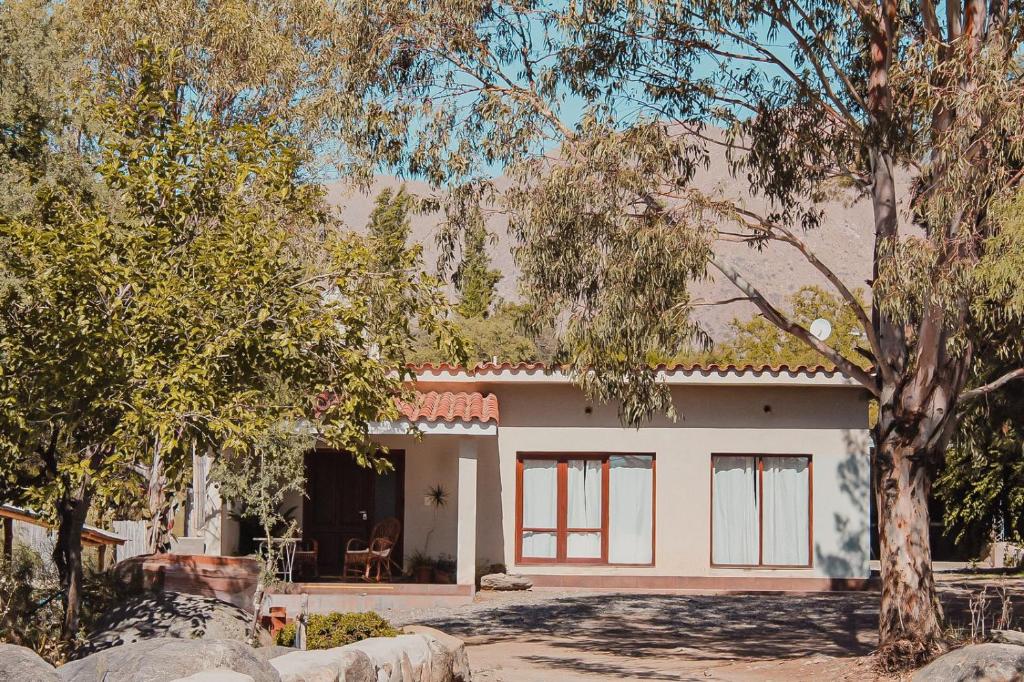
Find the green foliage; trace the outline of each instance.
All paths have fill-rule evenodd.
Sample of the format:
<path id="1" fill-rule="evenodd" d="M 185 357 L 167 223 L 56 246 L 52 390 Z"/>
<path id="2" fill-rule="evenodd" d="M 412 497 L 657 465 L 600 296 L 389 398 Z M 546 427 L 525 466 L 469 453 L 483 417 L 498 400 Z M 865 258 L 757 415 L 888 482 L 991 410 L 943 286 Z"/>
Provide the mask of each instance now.
<path id="1" fill-rule="evenodd" d="M 43 560 L 35 550 L 16 541 L 11 559 L 0 555 L 0 642 L 11 643 L 32 649 L 51 664 L 58 665 L 65 663 L 72 652 L 72 647 L 61 636 L 63 613 L 59 596 L 60 581 L 51 564 Z M 97 572 L 90 570 L 85 574 L 82 629 L 76 636 L 75 644 L 84 641 L 85 634 L 125 595 L 125 591 L 112 572 Z"/>
<path id="2" fill-rule="evenodd" d="M 944 505 L 946 533 L 961 541 L 996 536 L 1019 542 L 1024 541 L 1024 389 L 1020 383 L 1012 382 L 963 407 L 958 425 L 935 483 L 935 494 Z M 987 384 L 1019 367 L 1024 356 L 1024 343 L 1019 332 L 1024 322 L 1024 292 L 1017 284 L 1024 261 L 1024 193 L 1019 193 L 1015 199 L 1000 206 L 996 215 L 1004 228 L 992 240 L 990 252 L 998 255 L 987 259 L 979 270 L 978 279 L 986 296 L 975 303 L 980 309 L 974 318 L 980 321 L 969 329 L 969 335 L 976 347 L 972 384 Z"/>
<path id="3" fill-rule="evenodd" d="M 306 650 L 335 648 L 373 637 L 395 637 L 401 633 L 376 613 L 335 613 L 328 614 L 309 614 L 306 629 Z M 296 624 L 290 623 L 277 633 L 275 643 L 281 645 L 290 647 L 294 644 L 296 633 Z"/>
<path id="4" fill-rule="evenodd" d="M 552 358 L 556 342 L 546 330 L 534 333 L 523 329 L 524 306 L 502 302 L 486 317 L 465 318 L 458 315 L 451 320 L 458 335 L 462 338 L 467 356 L 471 361 L 489 362 L 496 358 L 501 362 L 516 362 L 543 361 Z M 411 352 L 412 361 L 418 363 L 450 362 L 452 358 L 439 353 L 436 346 L 428 336 L 419 336 Z"/>
<path id="5" fill-rule="evenodd" d="M 29 166 L 18 178 L 32 200 L 0 213 L 0 281 L 17 284 L 0 288 L 0 362 L 0 465 L 6 488 L 61 522 L 57 557 L 63 583 L 80 580 L 76 534 L 94 498 L 107 508 L 122 506 L 139 496 L 138 468 L 159 453 L 172 487 L 185 482 L 194 446 L 259 458 L 259 443 L 282 424 L 303 423 L 323 442 L 353 453 L 362 465 L 388 466 L 366 436 L 367 423 L 399 418 L 394 396 L 405 390 L 401 371 L 415 327 L 458 354 L 443 295 L 436 280 L 420 273 L 418 252 L 403 253 L 403 268 L 380 278 L 375 268 L 377 252 L 368 238 L 342 231 L 331 219 L 320 187 L 305 181 L 306 149 L 269 118 L 251 123 L 182 113 L 176 89 L 165 86 L 183 58 L 175 51 L 144 43 L 133 47 L 137 63 L 131 79 L 110 79 L 104 96 L 82 93 L 56 110 L 86 112 L 101 134 L 85 135 L 80 157 L 90 170 L 88 185 L 63 185 L 35 178 Z M 36 133 L 14 125 L 6 130 L 12 150 Z M 377 315 L 374 305 L 387 299 L 392 315 Z"/>
<path id="6" fill-rule="evenodd" d="M 756 316 L 746 321 L 735 319 L 731 322 L 728 340 L 718 344 L 703 354 L 679 356 L 676 360 L 738 365 L 786 364 L 790 366 L 828 364 L 821 355 L 798 339 L 785 332 L 761 316 Z M 817 286 L 804 286 L 791 295 L 787 302 L 787 312 L 793 321 L 808 328 L 815 319 L 823 318 L 832 324 L 832 333 L 825 343 L 850 358 L 858 359 L 858 364 L 865 368 L 870 365 L 862 326 L 850 307 L 833 294 Z M 854 291 L 859 300 L 862 296 L 861 291 Z"/>
<path id="7" fill-rule="evenodd" d="M 283 508 L 284 500 L 291 494 L 303 494 L 305 490 L 305 474 L 304 457 L 316 444 L 313 434 L 297 434 L 290 429 L 272 429 L 254 442 L 249 451 L 225 451 L 215 460 L 212 477 L 219 482 L 221 498 L 233 503 L 241 520 L 258 526 L 259 534 L 253 539 L 258 543 L 260 538 L 293 538 L 298 531 L 298 524 Z M 268 584 L 276 580 L 276 571 L 280 554 L 280 546 L 270 543 L 263 546 L 262 582 Z"/>
<path id="8" fill-rule="evenodd" d="M 487 234 L 482 224 L 478 224 L 468 230 L 463 245 L 464 255 L 453 276 L 453 281 L 460 297 L 455 310 L 465 319 L 487 318 L 495 302 L 495 289 L 502 276 L 502 271 L 490 268 L 490 259 L 486 250 Z"/>
<path id="9" fill-rule="evenodd" d="M 47 570 L 37 553 L 17 543 L 12 558 L 0 555 L 0 641 L 30 648 L 54 665 L 65 662 L 70 649 L 60 636 L 63 616 L 59 599 L 54 599 L 60 588 L 57 577 L 51 570 Z"/>

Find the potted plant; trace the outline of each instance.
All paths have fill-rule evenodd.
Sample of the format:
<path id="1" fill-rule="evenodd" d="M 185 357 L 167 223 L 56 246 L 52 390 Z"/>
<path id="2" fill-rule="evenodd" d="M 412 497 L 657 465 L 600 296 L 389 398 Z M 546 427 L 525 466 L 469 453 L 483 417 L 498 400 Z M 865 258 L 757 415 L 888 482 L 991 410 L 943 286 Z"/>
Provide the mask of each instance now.
<path id="1" fill-rule="evenodd" d="M 442 584 L 450 584 L 454 583 L 456 568 L 456 561 L 449 555 L 442 555 L 436 561 L 433 570 L 433 577 L 435 582 Z"/>
<path id="2" fill-rule="evenodd" d="M 435 565 L 435 561 L 430 557 L 417 550 L 412 556 L 410 560 L 410 569 L 414 582 L 423 584 L 431 582 Z"/>

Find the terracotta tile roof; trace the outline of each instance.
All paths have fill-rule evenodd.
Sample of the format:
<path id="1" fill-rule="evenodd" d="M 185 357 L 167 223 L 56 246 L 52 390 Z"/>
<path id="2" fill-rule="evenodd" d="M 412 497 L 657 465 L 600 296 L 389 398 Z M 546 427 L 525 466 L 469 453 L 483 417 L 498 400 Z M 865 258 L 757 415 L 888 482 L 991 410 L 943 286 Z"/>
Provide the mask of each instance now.
<path id="1" fill-rule="evenodd" d="M 498 400 L 494 394 L 475 392 L 431 391 L 417 393 L 416 404 L 399 402 L 399 407 L 405 417 L 411 421 L 448 422 L 499 422 Z"/>
<path id="2" fill-rule="evenodd" d="M 652 368 L 667 374 L 721 374 L 781 374 L 813 376 L 819 374 L 832 375 L 840 373 L 836 367 L 823 365 L 771 365 L 767 364 L 725 365 L 711 364 L 707 365 L 661 364 Z M 482 374 L 555 372 L 564 369 L 559 365 L 548 365 L 539 362 L 501 363 L 479 363 L 471 368 L 447 363 L 413 365 L 409 368 L 418 374 L 478 375 Z"/>

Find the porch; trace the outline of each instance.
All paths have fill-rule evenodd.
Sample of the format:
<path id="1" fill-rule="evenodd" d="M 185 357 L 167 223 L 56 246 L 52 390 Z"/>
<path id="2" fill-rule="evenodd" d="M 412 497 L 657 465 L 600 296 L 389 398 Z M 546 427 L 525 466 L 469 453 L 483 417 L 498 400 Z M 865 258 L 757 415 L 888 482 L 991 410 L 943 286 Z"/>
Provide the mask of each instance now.
<path id="1" fill-rule="evenodd" d="M 500 528 L 500 495 L 482 491 L 491 500 L 480 506 L 481 466 L 486 480 L 497 481 L 497 399 L 479 393 L 449 392 L 421 394 L 419 405 L 405 407 L 406 421 L 372 424 L 370 433 L 386 450 L 393 469 L 382 476 L 357 464 L 348 453 L 322 448 L 306 454 L 306 494 L 295 495 L 284 504 L 299 525 L 300 546 L 294 562 L 292 580 L 276 587 L 271 603 L 295 612 L 304 598 L 311 611 L 356 611 L 419 608 L 467 603 L 473 599 L 478 564 L 489 564 L 489 557 L 501 557 L 501 533 L 494 530 L 496 520 Z M 401 528 L 387 561 L 392 571 L 376 582 L 377 566 L 371 568 L 371 581 L 345 569 L 347 548 L 365 549 L 382 523 L 397 518 Z M 241 536 L 235 552 L 252 551 Z M 479 537 L 490 550 L 481 557 Z M 424 566 L 438 566 L 424 578 Z M 409 432 L 413 423 L 422 436 Z"/>

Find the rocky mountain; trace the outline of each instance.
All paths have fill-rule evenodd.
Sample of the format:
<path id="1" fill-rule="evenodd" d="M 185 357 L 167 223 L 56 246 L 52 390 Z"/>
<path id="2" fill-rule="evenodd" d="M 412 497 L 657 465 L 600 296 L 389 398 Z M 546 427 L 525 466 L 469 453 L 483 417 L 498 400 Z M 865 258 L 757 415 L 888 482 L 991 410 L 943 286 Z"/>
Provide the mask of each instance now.
<path id="1" fill-rule="evenodd" d="M 850 201 L 838 197 L 822 206 L 826 218 L 818 229 L 801 234 L 821 260 L 832 269 L 851 288 L 868 289 L 867 281 L 871 275 L 871 257 L 873 245 L 873 228 L 871 206 L 866 200 Z M 759 252 L 746 245 L 733 242 L 721 242 L 716 245 L 717 252 L 737 267 L 751 283 L 778 305 L 784 305 L 788 295 L 804 285 L 815 284 L 828 288 L 828 284 L 797 250 L 787 245 L 774 243 Z M 715 302 L 735 297 L 738 293 L 732 284 L 720 276 L 695 284 L 693 290 L 698 306 L 694 314 L 714 339 L 719 340 L 729 334 L 729 322 L 734 318 L 746 319 L 757 313 L 752 305 L 744 302 L 721 304 Z M 393 177 L 379 177 L 367 195 L 340 184 L 329 186 L 329 200 L 341 209 L 343 218 L 348 226 L 358 228 L 366 224 L 376 193 L 385 188 L 397 188 L 403 182 Z M 506 274 L 499 285 L 499 295 L 514 301 L 519 270 L 512 255 L 506 220 L 495 215 L 488 226 L 497 239 L 490 247 L 493 265 Z M 713 158 L 709 168 L 697 178 L 696 184 L 705 191 L 741 199 L 747 207 L 756 210 L 764 209 L 764 201 L 737 193 L 744 185 L 730 176 L 723 156 Z M 436 215 L 417 215 L 412 218 L 413 239 L 423 244 L 427 265 L 433 268 L 438 253 L 436 242 L 440 217 Z M 429 195 L 429 188 L 422 182 L 406 181 L 408 190 L 418 194 Z"/>

